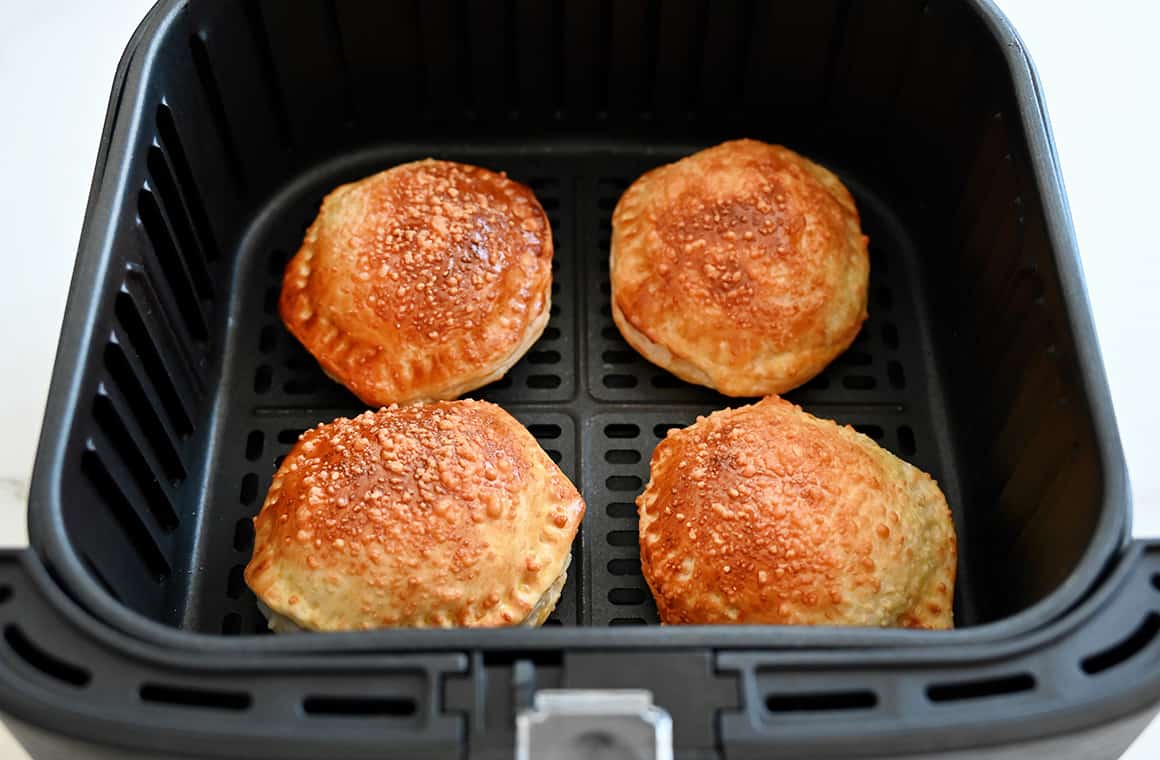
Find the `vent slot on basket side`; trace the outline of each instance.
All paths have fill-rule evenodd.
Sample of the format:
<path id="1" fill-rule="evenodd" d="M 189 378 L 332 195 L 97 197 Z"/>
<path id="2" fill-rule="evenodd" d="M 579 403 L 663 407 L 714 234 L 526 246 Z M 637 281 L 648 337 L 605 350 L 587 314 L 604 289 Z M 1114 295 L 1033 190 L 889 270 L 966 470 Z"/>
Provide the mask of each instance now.
<path id="1" fill-rule="evenodd" d="M 212 68 L 205 40 L 201 36 L 193 35 L 189 41 L 192 61 L 212 118 L 217 136 L 221 144 L 225 166 L 235 184 L 242 190 L 246 189 L 247 178 L 241 161 L 236 139 L 230 125 L 220 87 Z"/>
<path id="2" fill-rule="evenodd" d="M 1085 657 L 1081 663 L 1082 670 L 1089 675 L 1096 675 L 1121 665 L 1136 655 L 1153 642 L 1160 631 L 1160 615 L 1151 612 L 1131 634 L 1113 646 Z"/>
<path id="3" fill-rule="evenodd" d="M 161 350 L 155 336 L 157 332 L 169 332 L 156 322 L 150 327 L 142 316 L 150 311 L 138 303 L 137 299 L 132 293 L 136 288 L 128 280 L 117 295 L 114 309 L 116 318 L 128 339 L 148 379 L 161 402 L 170 424 L 178 435 L 187 436 L 194 431 L 193 414 L 189 405 L 197 400 L 191 397 L 192 390 L 181 392 L 184 385 L 179 379 L 172 361 Z"/>
<path id="4" fill-rule="evenodd" d="M 639 605 L 645 602 L 646 596 L 644 590 L 636 588 L 616 588 L 609 591 L 608 598 L 610 603 L 620 606 L 625 605 Z"/>
<path id="5" fill-rule="evenodd" d="M 993 678 L 933 684 L 926 688 L 927 698 L 936 703 L 956 702 L 967 700 L 990 698 L 1015 694 L 1033 690 L 1037 684 L 1034 677 L 1027 672 Z"/>
<path id="6" fill-rule="evenodd" d="M 326 696 L 312 695 L 304 698 L 302 702 L 303 711 L 309 716 L 340 717 L 356 717 L 379 716 L 406 717 L 414 715 L 418 709 L 414 699 L 402 697 L 340 696 Z"/>
<path id="7" fill-rule="evenodd" d="M 151 531 L 126 495 L 124 489 L 119 485 L 98 453 L 87 449 L 81 456 L 81 469 L 113 519 L 123 532 L 126 544 L 134 550 L 134 554 L 140 559 L 149 576 L 158 582 L 164 582 L 171 573 L 170 564 Z"/>
<path id="8" fill-rule="evenodd" d="M 155 683 L 147 683 L 140 686 L 139 695 L 142 701 L 185 707 L 238 711 L 248 709 L 253 701 L 249 693 L 238 691 L 230 691 Z"/>
<path id="9" fill-rule="evenodd" d="M 15 654 L 30 666 L 48 677 L 75 687 L 84 687 L 91 681 L 91 675 L 88 670 L 59 658 L 38 646 L 28 639 L 19 626 L 11 624 L 4 628 L 4 639 Z"/>
<path id="10" fill-rule="evenodd" d="M 174 505 L 164 484 L 158 468 L 154 466 L 135 438 L 128 430 L 108 396 L 98 394 L 94 403 L 94 416 L 98 426 L 105 432 L 117 453 L 124 462 L 144 500 L 145 504 L 163 531 L 172 532 L 177 526 L 179 521 Z"/>
<path id="11" fill-rule="evenodd" d="M 878 703 L 877 694 L 869 689 L 856 690 L 797 693 L 782 693 L 768 694 L 765 699 L 765 706 L 768 711 L 776 713 L 823 712 L 861 710 L 874 709 Z"/>
<path id="12" fill-rule="evenodd" d="M 82 554 L 81 559 L 87 569 L 102 587 L 105 592 L 118 602 L 124 604 L 125 602 L 122 596 L 116 589 L 106 575 L 87 554 Z"/>
<path id="13" fill-rule="evenodd" d="M 174 482 L 183 481 L 187 474 L 180 452 L 178 438 L 166 425 L 154 404 L 152 396 L 141 373 L 137 369 L 134 362 L 121 344 L 114 339 L 105 345 L 104 362 L 112 385 L 116 387 L 126 402 L 133 405 L 134 421 L 140 428 L 152 452 L 163 467 L 165 477 Z"/>
<path id="14" fill-rule="evenodd" d="M 197 186 L 188 158 L 183 146 L 171 111 L 167 104 L 162 103 L 157 106 L 156 119 L 158 139 L 161 149 L 169 161 L 194 231 L 207 260 L 212 261 L 218 257 L 218 250 L 211 226 L 209 215 Z"/>
<path id="15" fill-rule="evenodd" d="M 173 234 L 154 195 L 147 187 L 138 192 L 138 213 L 142 227 L 153 251 L 154 259 L 175 299 L 186 330 L 197 340 L 206 341 L 209 335 L 209 322 L 193 280 L 179 251 Z"/>
<path id="16" fill-rule="evenodd" d="M 203 299 L 214 299 L 214 290 L 206 253 L 193 228 L 193 224 L 163 152 L 155 145 L 149 149 L 146 161 L 150 177 L 166 221 L 172 234 L 172 241 L 192 281 L 196 294 Z"/>

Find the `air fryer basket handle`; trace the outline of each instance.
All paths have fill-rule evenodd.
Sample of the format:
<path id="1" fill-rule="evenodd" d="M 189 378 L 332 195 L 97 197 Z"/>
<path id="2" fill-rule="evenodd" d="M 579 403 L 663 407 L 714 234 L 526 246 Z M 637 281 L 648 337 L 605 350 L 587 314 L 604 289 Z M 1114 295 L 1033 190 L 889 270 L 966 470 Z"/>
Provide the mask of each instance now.
<path id="1" fill-rule="evenodd" d="M 516 746 L 516 714 L 549 688 L 622 689 L 629 685 L 651 692 L 654 707 L 639 715 L 671 716 L 674 757 L 864 757 L 936 758 L 953 751 L 979 751 L 954 757 L 1016 758 L 1048 752 L 1053 759 L 1117 757 L 1143 728 L 1160 703 L 1160 539 L 1134 542 L 1089 598 L 1060 621 L 996 647 L 936 646 L 873 650 L 729 651 L 662 649 L 647 653 L 481 651 L 384 653 L 366 657 L 307 655 L 261 658 L 161 649 L 105 626 L 65 596 L 31 550 L 0 551 L 0 707 L 14 732 L 40 756 L 109 757 L 133 748 L 144 756 L 175 757 L 174 746 L 196 757 L 304 758 L 326 755 L 349 757 L 463 757 L 466 742 L 468 757 L 510 757 Z"/>

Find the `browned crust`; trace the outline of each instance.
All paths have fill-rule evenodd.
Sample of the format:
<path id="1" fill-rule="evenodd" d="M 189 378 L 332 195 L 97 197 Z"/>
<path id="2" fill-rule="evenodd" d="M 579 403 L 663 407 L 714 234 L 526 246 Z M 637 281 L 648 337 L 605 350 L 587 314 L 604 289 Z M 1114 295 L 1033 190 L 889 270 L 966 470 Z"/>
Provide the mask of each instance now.
<path id="1" fill-rule="evenodd" d="M 264 505 L 255 519 L 255 547 L 245 573 L 246 582 L 264 604 L 300 627 L 315 630 L 345 630 L 381 627 L 515 626 L 529 617 L 566 568 L 570 548 L 586 508 L 578 492 L 523 426 L 498 406 L 481 401 L 454 401 L 390 408 L 324 424 L 304 433 L 276 473 Z"/>
<path id="2" fill-rule="evenodd" d="M 748 139 L 724 143 L 644 174 L 623 194 L 614 212 L 610 259 L 613 317 L 627 342 L 651 361 L 690 382 L 711 386 L 728 395 L 751 396 L 783 392 L 808 381 L 851 344 L 866 317 L 869 264 L 867 245 L 852 196 L 831 172 L 783 147 Z"/>
<path id="3" fill-rule="evenodd" d="M 333 190 L 325 199 L 299 250 L 286 268 L 279 306 L 283 322 L 329 374 L 370 405 L 453 398 L 500 378 L 530 347 L 546 327 L 550 310 L 552 239 L 548 218 L 530 189 L 504 176 L 478 167 L 431 159 L 402 165 Z"/>
<path id="4" fill-rule="evenodd" d="M 715 413 L 682 430 L 672 430 L 652 454 L 650 482 L 639 500 L 641 568 L 656 600 L 662 622 L 673 624 L 749 623 L 950 628 L 957 553 L 955 532 L 946 500 L 933 479 L 850 428 L 813 417 L 783 399 L 771 397 L 756 404 Z"/>

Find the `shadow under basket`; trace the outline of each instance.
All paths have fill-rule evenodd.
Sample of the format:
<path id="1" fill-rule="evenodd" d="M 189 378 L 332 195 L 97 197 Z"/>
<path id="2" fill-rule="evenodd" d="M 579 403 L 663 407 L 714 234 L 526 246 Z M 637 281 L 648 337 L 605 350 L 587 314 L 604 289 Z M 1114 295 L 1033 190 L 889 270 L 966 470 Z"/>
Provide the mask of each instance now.
<path id="1" fill-rule="evenodd" d="M 244 656 L 301 663 L 439 651 L 447 669 L 415 665 L 430 690 L 409 706 L 315 695 L 302 715 L 392 715 L 391 721 L 431 722 L 446 711 L 471 719 L 461 740 L 477 750 L 497 735 L 478 711 L 491 682 L 504 695 L 532 671 L 531 690 L 600 672 L 613 681 L 624 653 L 684 652 L 683 678 L 704 680 L 716 706 L 748 717 L 756 754 L 768 750 L 755 726 L 770 715 L 879 715 L 895 696 L 842 686 L 759 696 L 757 684 L 776 665 L 824 648 L 855 669 L 869 656 L 992 657 L 1064 622 L 1103 588 L 1124 551 L 1129 503 L 1125 472 L 1050 135 L 1033 72 L 1015 34 L 988 2 L 775 3 L 759 0 L 461 1 L 275 0 L 167 0 L 151 11 L 124 56 L 110 103 L 42 434 L 29 511 L 32 548 L 21 577 L 113 638 L 187 655 L 192 669 Z M 552 315 L 544 335 L 506 377 L 470 396 L 493 400 L 521 420 L 580 489 L 588 505 L 565 592 L 546 629 L 271 636 L 241 575 L 252 549 L 252 522 L 277 466 L 303 429 L 365 408 L 325 374 L 279 322 L 277 304 L 282 272 L 329 189 L 393 165 L 431 155 L 501 170 L 533 188 L 551 219 L 555 248 Z M 813 413 L 850 425 L 937 478 L 951 504 L 960 544 L 954 632 L 749 626 L 661 628 L 639 565 L 635 500 L 647 480 L 649 456 L 667 430 L 716 409 L 743 403 L 685 383 L 645 361 L 624 343 L 611 320 L 607 263 L 611 212 L 624 188 L 643 171 L 737 136 L 785 144 L 837 171 L 856 198 L 871 251 L 870 317 L 850 350 L 789 398 Z M 964 683 L 947 676 L 924 691 L 930 704 L 1038 698 L 1043 678 L 1019 669 Z M 248 713 L 262 701 L 235 683 L 225 701 L 155 683 L 137 692 L 141 701 Z M 726 722 L 676 734 L 703 757 L 724 756 Z M 475 696 L 450 684 L 447 673 L 459 673 Z M 667 687 L 648 681 L 635 684 L 664 698 Z"/>

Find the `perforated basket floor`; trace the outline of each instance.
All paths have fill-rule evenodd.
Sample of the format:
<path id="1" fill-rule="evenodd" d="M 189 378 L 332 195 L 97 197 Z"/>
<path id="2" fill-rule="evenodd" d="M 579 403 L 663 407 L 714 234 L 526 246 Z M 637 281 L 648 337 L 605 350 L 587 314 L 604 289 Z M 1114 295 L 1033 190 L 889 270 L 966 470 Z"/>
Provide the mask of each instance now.
<path id="1" fill-rule="evenodd" d="M 685 383 L 643 360 L 620 337 L 610 317 L 607 263 L 611 212 L 621 192 L 641 172 L 697 149 L 693 146 L 628 149 L 620 142 L 614 153 L 598 145 L 517 149 L 423 146 L 336 161 L 313 170 L 272 200 L 245 237 L 230 305 L 230 330 L 218 416 L 221 423 L 210 454 L 209 481 L 194 566 L 202 569 L 191 588 L 182 627 L 229 634 L 263 632 L 266 625 L 241 577 L 252 547 L 250 519 L 260 506 L 275 468 L 303 429 L 365 408 L 347 391 L 326 377 L 309 354 L 282 328 L 276 307 L 283 269 L 328 189 L 402 161 L 433 155 L 503 170 L 533 188 L 552 220 L 555 249 L 552 317 L 543 337 L 505 378 L 472 395 L 499 403 L 525 424 L 583 493 L 588 505 L 567 586 L 549 625 L 640 625 L 657 623 L 656 611 L 639 569 L 635 499 L 647 482 L 650 453 L 669 427 L 689 425 L 699 414 L 743 403 Z M 819 377 L 788 396 L 811 412 L 851 425 L 937 478 L 954 506 L 963 503 L 940 395 L 933 379 L 925 310 L 920 302 L 914 247 L 884 204 L 849 176 L 871 244 L 870 317 L 854 345 Z M 956 616 L 960 625 L 972 622 L 970 578 L 959 577 Z"/>

